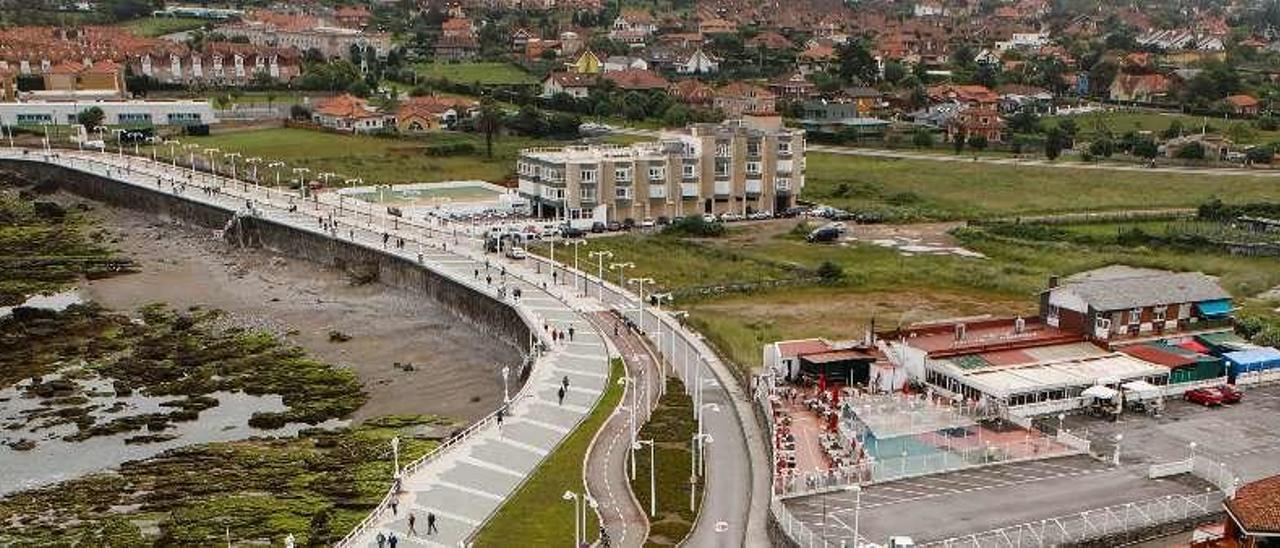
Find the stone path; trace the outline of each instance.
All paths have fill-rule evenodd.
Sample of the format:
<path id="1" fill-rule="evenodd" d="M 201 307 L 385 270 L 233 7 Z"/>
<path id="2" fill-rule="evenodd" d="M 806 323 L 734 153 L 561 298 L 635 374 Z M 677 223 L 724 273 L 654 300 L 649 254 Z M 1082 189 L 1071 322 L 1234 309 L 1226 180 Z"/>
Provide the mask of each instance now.
<path id="1" fill-rule="evenodd" d="M 576 298 L 571 289 L 554 286 L 544 289 L 541 281 L 523 278 L 524 269 L 511 268 L 502 276 L 498 259 L 477 254 L 475 247 L 450 239 L 447 234 L 403 225 L 394 231 L 366 212 L 355 213 L 350 203 L 341 211 L 326 199 L 317 204 L 296 200 L 300 207 L 290 212 L 287 208 L 296 201 L 288 195 L 191 171 L 145 160 L 91 152 L 57 151 L 54 158 L 34 150 L 24 156 L 21 150 L 2 149 L 0 157 L 53 163 L 234 212 L 247 212 L 246 199 L 254 205 L 252 215 L 321 235 L 317 215 L 333 215 L 340 228 L 329 236 L 411 260 L 421 260 L 425 266 L 490 297 L 504 300 L 517 309 L 550 349 L 536 362 L 524 387 L 514 398 L 500 429 L 492 415 L 473 426 L 468 436 L 405 475 L 396 512 L 387 508 L 376 515 L 375 521 L 348 545 L 377 546 L 374 537 L 380 532 L 397 535 L 406 546 L 458 546 L 475 534 L 502 503 L 590 411 L 604 391 L 609 372 L 606 343 L 581 313 L 600 309 L 589 300 Z M 573 342 L 551 343 L 542 326 L 552 329 L 575 330 Z M 383 245 L 383 232 L 406 241 L 404 248 Z M 428 511 L 436 516 L 439 533 L 426 537 Z M 565 376 L 571 381 L 563 402 L 558 401 L 558 389 Z M 408 515 L 416 515 L 418 536 L 408 530 Z M 521 288 L 524 297 L 513 303 L 510 289 Z M 204 192 L 204 186 L 219 188 L 217 193 Z M 505 283 L 504 294 L 497 288 Z"/>

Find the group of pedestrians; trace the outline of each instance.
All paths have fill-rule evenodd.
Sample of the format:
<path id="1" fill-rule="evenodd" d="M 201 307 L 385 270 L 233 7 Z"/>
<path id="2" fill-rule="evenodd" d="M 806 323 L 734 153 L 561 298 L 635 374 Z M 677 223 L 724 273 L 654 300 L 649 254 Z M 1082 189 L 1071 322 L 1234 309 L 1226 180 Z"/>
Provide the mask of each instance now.
<path id="1" fill-rule="evenodd" d="M 376 541 L 379 548 L 396 548 L 399 539 L 394 531 L 388 532 L 379 532 L 376 537 Z M 439 533 L 437 525 L 437 517 L 433 512 L 427 511 L 427 528 L 426 535 L 430 536 Z M 408 514 L 408 535 L 416 538 L 419 534 L 416 529 L 417 517 L 411 510 Z M 398 515 L 398 499 L 393 498 L 390 504 L 393 515 Z"/>

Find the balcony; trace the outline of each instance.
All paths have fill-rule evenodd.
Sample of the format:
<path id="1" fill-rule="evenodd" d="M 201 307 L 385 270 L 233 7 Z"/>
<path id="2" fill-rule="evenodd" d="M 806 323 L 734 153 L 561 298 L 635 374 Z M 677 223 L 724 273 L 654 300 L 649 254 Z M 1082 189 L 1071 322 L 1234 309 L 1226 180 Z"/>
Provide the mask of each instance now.
<path id="1" fill-rule="evenodd" d="M 791 187 L 790 180 L 784 179 L 780 179 L 775 181 L 775 190 L 781 192 L 785 192 L 790 191 Z"/>
<path id="2" fill-rule="evenodd" d="M 682 197 L 687 199 L 690 198 L 697 198 L 699 194 L 699 183 L 681 183 L 681 189 Z"/>
<path id="3" fill-rule="evenodd" d="M 518 183 L 518 190 L 520 194 L 529 197 L 536 197 L 541 195 L 541 191 L 542 185 L 532 180 L 521 178 Z"/>
<path id="4" fill-rule="evenodd" d="M 725 180 L 717 180 L 714 184 L 715 196 L 728 196 L 732 190 L 732 185 L 731 181 Z"/>
<path id="5" fill-rule="evenodd" d="M 745 191 L 748 196 L 757 196 L 762 193 L 763 183 L 761 179 L 747 179 L 745 182 Z"/>
<path id="6" fill-rule="evenodd" d="M 649 188 L 649 198 L 654 199 L 663 199 L 667 197 L 667 187 L 660 185 L 651 185 Z"/>

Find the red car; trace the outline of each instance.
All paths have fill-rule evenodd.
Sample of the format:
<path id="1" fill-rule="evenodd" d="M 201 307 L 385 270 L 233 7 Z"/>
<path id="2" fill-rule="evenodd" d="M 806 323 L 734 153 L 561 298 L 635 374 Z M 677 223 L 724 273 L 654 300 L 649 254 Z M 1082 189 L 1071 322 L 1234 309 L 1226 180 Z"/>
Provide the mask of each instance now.
<path id="1" fill-rule="evenodd" d="M 1223 385 L 1215 388 L 1220 394 L 1222 403 L 1227 404 L 1232 404 L 1239 403 L 1243 398 L 1243 392 L 1232 385 Z"/>
<path id="2" fill-rule="evenodd" d="M 1208 407 L 1221 405 L 1223 402 L 1223 396 L 1217 389 L 1211 388 L 1198 388 L 1185 392 L 1184 397 L 1187 401 Z"/>

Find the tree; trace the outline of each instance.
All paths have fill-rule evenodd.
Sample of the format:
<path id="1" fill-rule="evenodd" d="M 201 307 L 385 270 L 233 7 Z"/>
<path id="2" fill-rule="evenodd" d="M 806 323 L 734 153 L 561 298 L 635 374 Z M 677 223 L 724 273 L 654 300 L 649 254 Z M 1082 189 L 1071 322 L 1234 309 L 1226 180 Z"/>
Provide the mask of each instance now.
<path id="1" fill-rule="evenodd" d="M 960 154 L 963 150 L 966 140 L 964 136 L 957 133 L 952 140 L 952 143 L 955 154 Z"/>
<path id="2" fill-rule="evenodd" d="M 1201 160 L 1205 158 L 1205 150 L 1203 146 L 1200 142 L 1192 141 L 1192 142 L 1185 144 L 1176 151 L 1175 156 L 1180 159 L 1195 160 Z"/>
<path id="3" fill-rule="evenodd" d="M 105 118 L 105 113 L 100 107 L 94 106 L 80 111 L 77 115 L 77 122 L 85 127 L 86 129 L 91 130 L 102 125 Z"/>
<path id="4" fill-rule="evenodd" d="M 913 135 L 912 140 L 913 145 L 919 148 L 930 148 L 934 146 L 934 136 L 929 130 L 923 128 L 917 129 Z"/>
<path id="5" fill-rule="evenodd" d="M 1138 157 L 1150 160 L 1155 158 L 1159 153 L 1158 146 L 1154 140 L 1148 137 L 1139 137 L 1134 143 L 1132 149 L 1133 154 Z"/>
<path id="6" fill-rule="evenodd" d="M 826 284 L 835 284 L 842 280 L 845 275 L 841 266 L 831 261 L 825 261 L 818 266 L 817 274 L 821 281 Z"/>
<path id="7" fill-rule="evenodd" d="M 484 133 L 486 144 L 486 157 L 493 158 L 493 141 L 495 136 L 500 130 L 502 126 L 502 113 L 494 102 L 490 99 L 486 99 L 481 105 L 479 114 L 476 122 L 478 130 Z"/>
<path id="8" fill-rule="evenodd" d="M 1011 130 L 1015 133 L 1021 133 L 1028 134 L 1039 133 L 1041 129 L 1040 116 L 1031 109 L 1024 107 L 1010 117 L 1008 123 Z"/>
<path id="9" fill-rule="evenodd" d="M 1100 137 L 1091 142 L 1089 148 L 1089 152 L 1094 156 L 1108 158 L 1112 156 L 1115 146 L 1112 140 L 1107 137 Z"/>
<path id="10" fill-rule="evenodd" d="M 976 134 L 974 135 L 970 135 L 967 141 L 967 145 L 977 153 L 981 153 L 989 145 L 988 139 L 982 135 Z"/>
<path id="11" fill-rule="evenodd" d="M 688 124 L 690 114 L 688 108 L 683 105 L 677 104 L 672 104 L 663 115 L 663 122 L 666 127 L 682 127 Z"/>
<path id="12" fill-rule="evenodd" d="M 1170 139 L 1182 136 L 1184 129 L 1182 121 L 1178 119 L 1175 119 L 1171 121 L 1169 126 L 1161 133 L 1161 137 L 1165 139 Z"/>
<path id="13" fill-rule="evenodd" d="M 907 75 L 907 71 L 900 61 L 889 61 L 885 63 L 884 70 L 884 80 L 893 84 L 897 84 L 903 80 Z"/>
<path id="14" fill-rule="evenodd" d="M 1275 150 L 1271 145 L 1252 147 L 1246 151 L 1246 158 L 1249 163 L 1254 164 L 1271 164 L 1274 158 Z"/>
<path id="15" fill-rule="evenodd" d="M 841 78 L 850 82 L 856 80 L 863 84 L 871 84 L 877 81 L 878 67 L 865 41 L 858 39 L 849 41 L 837 47 L 837 71 Z"/>
<path id="16" fill-rule="evenodd" d="M 1244 144 L 1253 142 L 1256 134 L 1252 128 L 1245 123 L 1237 122 L 1230 125 L 1225 132 L 1226 136 L 1235 144 Z"/>
<path id="17" fill-rule="evenodd" d="M 1046 157 L 1051 161 L 1056 160 L 1068 143 L 1068 138 L 1065 132 L 1059 127 L 1056 126 L 1049 129 L 1046 135 L 1044 147 Z"/>

